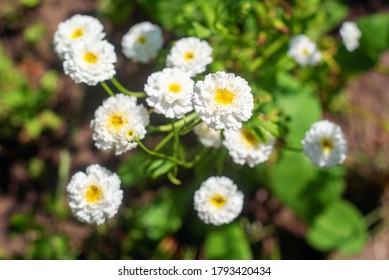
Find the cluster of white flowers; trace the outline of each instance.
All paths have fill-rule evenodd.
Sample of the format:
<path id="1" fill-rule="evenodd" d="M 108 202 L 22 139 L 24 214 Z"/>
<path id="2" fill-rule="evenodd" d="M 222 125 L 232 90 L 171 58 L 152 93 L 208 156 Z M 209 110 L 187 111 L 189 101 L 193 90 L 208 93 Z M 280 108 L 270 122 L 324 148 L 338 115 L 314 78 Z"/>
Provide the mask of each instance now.
<path id="1" fill-rule="evenodd" d="M 195 192 L 194 199 L 194 208 L 197 212 L 200 219 L 205 223 L 219 226 L 220 225 L 229 223 L 237 217 L 242 212 L 244 196 L 231 179 L 223 176 L 219 177 L 214 176 L 209 178 L 201 184 L 200 188 Z"/>
<path id="2" fill-rule="evenodd" d="M 306 133 L 302 141 L 304 153 L 309 157 L 313 164 L 321 167 L 325 167 L 329 168 L 339 164 L 343 163 L 346 157 L 347 149 L 347 144 L 341 128 L 337 125 L 327 120 L 324 120 L 313 123 L 311 127 Z"/>
<path id="3" fill-rule="evenodd" d="M 202 73 L 206 70 L 206 66 L 212 62 L 212 49 L 208 43 L 192 36 L 187 38 L 183 38 L 179 40 L 175 43 L 167 57 L 166 64 L 169 67 L 174 67 L 178 68 L 187 73 L 192 77 L 198 74 Z"/>
<path id="4" fill-rule="evenodd" d="M 116 155 L 119 155 L 131 149 L 135 148 L 138 144 L 133 140 L 145 138 L 146 132 L 146 127 L 149 123 L 149 116 L 146 109 L 142 104 L 138 105 L 135 97 L 130 97 L 120 93 L 117 94 L 106 99 L 103 103 L 95 112 L 94 119 L 92 120 L 90 125 L 93 130 L 93 134 L 92 137 L 95 142 L 95 146 L 99 149 L 105 151 L 109 151 L 114 150 Z"/>
<path id="5" fill-rule="evenodd" d="M 232 129 L 236 130 L 242 127 L 242 122 L 246 121 L 251 117 L 254 106 L 253 96 L 251 92 L 251 89 L 246 80 L 231 73 L 219 72 L 206 75 L 204 80 L 196 83 L 194 88 L 193 103 L 194 109 L 200 117 L 212 130 L 227 129 Z"/>
<path id="6" fill-rule="evenodd" d="M 156 113 L 162 114 L 168 118 L 180 118 L 185 114 L 193 110 L 192 102 L 191 101 L 193 90 L 194 82 L 188 74 L 176 68 L 166 68 L 161 71 L 151 74 L 148 78 L 144 90 L 148 97 L 146 101 L 148 105 L 154 108 Z"/>
<path id="7" fill-rule="evenodd" d="M 119 178 L 116 174 L 97 164 L 93 164 L 86 169 L 86 173 L 82 172 L 78 172 L 74 174 L 66 188 L 67 190 L 68 203 L 73 213 L 80 221 L 92 224 L 102 224 L 108 219 L 113 217 L 117 212 L 122 202 L 123 196 L 123 192 L 121 189 L 121 183 Z"/>
<path id="8" fill-rule="evenodd" d="M 297 35 L 292 38 L 289 43 L 289 48 L 288 55 L 292 58 L 302 66 L 312 65 L 316 65 L 321 59 L 321 52 L 317 49 L 316 45 L 310 38 L 305 35 Z"/>
<path id="9" fill-rule="evenodd" d="M 360 30 L 357 25 L 353 22 L 344 22 L 341 27 L 339 31 L 340 35 L 342 39 L 343 43 L 348 51 L 352 52 L 353 51 L 359 47 L 359 42 L 361 35 L 362 35 Z"/>
<path id="10" fill-rule="evenodd" d="M 117 60 L 113 45 L 103 39 L 105 35 L 102 24 L 96 19 L 90 16 L 82 15 L 75 15 L 69 19 L 60 23 L 54 35 L 54 47 L 60 58 L 64 60 L 63 65 L 65 74 L 69 75 L 76 83 L 85 83 L 89 85 L 95 85 L 100 82 L 110 79 L 116 74 L 114 64 Z"/>
<path id="11" fill-rule="evenodd" d="M 247 128 L 244 127 L 236 131 L 237 130 L 228 129 L 224 130 L 224 139 L 223 144 L 228 150 L 230 155 L 235 163 L 240 165 L 247 164 L 251 167 L 253 167 L 260 163 L 267 161 L 269 157 L 273 151 L 275 140 L 271 135 L 267 135 L 267 141 L 263 143 Z"/>
<path id="12" fill-rule="evenodd" d="M 156 57 L 158 53 L 162 47 L 164 40 L 163 41 L 162 31 L 160 27 L 147 21 L 136 24 L 129 29 L 127 33 L 123 36 L 121 44 L 123 53 L 127 58 L 131 59 L 136 62 L 145 63 L 149 62 Z"/>

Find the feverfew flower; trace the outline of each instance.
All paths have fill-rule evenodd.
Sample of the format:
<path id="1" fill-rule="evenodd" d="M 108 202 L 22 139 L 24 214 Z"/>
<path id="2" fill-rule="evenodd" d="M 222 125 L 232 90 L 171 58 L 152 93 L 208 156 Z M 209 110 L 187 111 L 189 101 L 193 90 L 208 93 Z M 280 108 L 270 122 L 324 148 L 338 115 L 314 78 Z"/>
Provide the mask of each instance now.
<path id="1" fill-rule="evenodd" d="M 193 130 L 197 137 L 200 143 L 204 145 L 206 147 L 218 148 L 222 146 L 221 130 L 210 130 L 207 124 L 203 122 L 193 128 Z"/>
<path id="2" fill-rule="evenodd" d="M 64 59 L 65 55 L 70 49 L 70 47 L 74 42 L 83 40 L 86 41 L 92 41 L 101 40 L 105 37 L 105 33 L 103 31 L 103 26 L 96 18 L 86 15 L 80 15 L 78 14 L 73 16 L 65 21 L 60 23 L 54 35 L 54 40 L 53 38 L 55 52 L 58 54 L 61 59 Z"/>
<path id="3" fill-rule="evenodd" d="M 162 32 L 160 27 L 149 22 L 141 22 L 131 27 L 128 31 L 123 37 L 121 43 L 123 52 L 126 57 L 136 62 L 147 63 L 156 57 L 163 44 Z"/>
<path id="4" fill-rule="evenodd" d="M 78 41 L 71 45 L 70 51 L 65 54 L 65 59 L 63 64 L 64 72 L 68 75 L 77 83 L 85 83 L 89 85 L 95 85 L 100 82 L 110 79 L 116 74 L 114 64 L 117 60 L 113 45 L 105 40 L 101 41 Z"/>
<path id="5" fill-rule="evenodd" d="M 321 57 L 321 52 L 317 50 L 316 44 L 312 41 L 305 35 L 298 35 L 293 37 L 289 43 L 289 48 L 288 55 L 291 57 L 302 66 L 312 65 L 316 65 L 320 61 Z"/>
<path id="6" fill-rule="evenodd" d="M 148 78 L 144 89 L 148 97 L 146 101 L 148 105 L 154 108 L 156 113 L 162 114 L 168 118 L 180 118 L 185 114 L 193 110 L 191 99 L 193 91 L 194 82 L 188 74 L 176 68 L 166 68 L 161 71 L 151 74 Z"/>
<path id="7" fill-rule="evenodd" d="M 205 223 L 208 224 L 220 225 L 229 223 L 237 217 L 242 210 L 244 197 L 242 192 L 237 189 L 237 187 L 231 179 L 223 176 L 219 177 L 211 177 L 202 183 L 199 189 L 195 192 L 194 199 L 194 208 L 198 213 L 199 218 Z"/>
<path id="8" fill-rule="evenodd" d="M 137 146 L 136 139 L 143 139 L 146 134 L 146 127 L 149 123 L 149 117 L 146 108 L 142 105 L 136 105 L 136 97 L 130 97 L 120 93 L 117 94 L 106 99 L 100 107 L 95 112 L 94 117 L 90 125 L 93 130 L 93 134 L 92 137 L 95 142 L 95 146 L 99 149 L 105 151 L 109 151 L 114 150 L 116 155 L 119 155 Z"/>
<path id="9" fill-rule="evenodd" d="M 123 196 L 123 192 L 120 187 L 121 182 L 119 178 L 116 174 L 97 164 L 89 166 L 86 170 L 86 173 L 82 172 L 78 172 L 74 174 L 66 188 L 69 205 L 73 213 L 80 221 L 92 224 L 102 224 L 108 219 L 113 217 L 117 212 L 122 202 Z"/>
<path id="10" fill-rule="evenodd" d="M 210 64 L 213 60 L 211 56 L 212 52 L 212 49 L 208 43 L 199 39 L 195 37 L 187 37 L 179 40 L 175 43 L 167 57 L 166 63 L 168 67 L 176 67 L 187 73 L 192 77 L 198 74 L 203 73 L 206 69 L 206 65 Z"/>
<path id="11" fill-rule="evenodd" d="M 359 40 L 361 36 L 361 32 L 357 25 L 353 22 L 344 22 L 341 27 L 339 31 L 340 35 L 347 50 L 351 52 L 358 48 L 359 46 Z"/>
<path id="12" fill-rule="evenodd" d="M 219 72 L 206 75 L 204 81 L 198 81 L 195 85 L 194 89 L 193 102 L 194 109 L 205 123 L 207 123 L 211 130 L 217 130 L 226 128 L 237 130 L 242 126 L 242 122 L 246 121 L 251 117 L 254 106 L 253 97 L 250 86 L 248 84 L 244 79 L 231 73 Z"/>
<path id="13" fill-rule="evenodd" d="M 329 168 L 334 166 L 334 165 L 343 163 L 345 159 L 347 151 L 347 144 L 344 136 L 340 127 L 337 125 L 327 120 L 323 120 L 317 122 L 312 125 L 310 129 L 306 133 L 304 138 L 302 142 L 303 146 L 303 150 L 305 154 L 309 157 L 313 164 L 321 167 L 325 167 Z"/>
<path id="14" fill-rule="evenodd" d="M 247 164 L 251 167 L 253 167 L 258 164 L 267 161 L 269 157 L 273 151 L 275 140 L 271 135 L 267 135 L 267 140 L 263 143 L 248 129 L 244 127 L 239 130 L 235 131 L 230 129 L 224 130 L 224 138 L 223 145 L 228 149 L 229 153 L 232 158 L 233 162 L 240 165 Z"/>

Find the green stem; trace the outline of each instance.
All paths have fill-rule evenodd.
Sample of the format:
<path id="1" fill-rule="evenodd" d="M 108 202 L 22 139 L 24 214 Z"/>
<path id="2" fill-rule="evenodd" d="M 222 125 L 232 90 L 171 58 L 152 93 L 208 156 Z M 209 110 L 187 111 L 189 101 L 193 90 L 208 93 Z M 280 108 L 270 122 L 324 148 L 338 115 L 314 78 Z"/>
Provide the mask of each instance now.
<path id="1" fill-rule="evenodd" d="M 162 159 L 168 160 L 186 168 L 190 168 L 193 167 L 193 163 L 188 163 L 178 159 L 174 157 L 169 156 L 158 152 L 153 151 L 147 148 L 143 143 L 138 140 L 135 140 L 142 149 L 143 150 L 148 154 L 153 156 L 158 157 Z"/>
<path id="2" fill-rule="evenodd" d="M 381 212 L 382 214 L 383 207 L 378 207 L 372 211 L 365 216 L 364 219 L 368 227 L 372 225 L 381 219 L 382 217 Z"/>
<path id="3" fill-rule="evenodd" d="M 171 140 L 174 135 L 174 132 L 173 131 L 171 132 L 164 138 L 160 141 L 154 149 L 154 151 L 158 151 Z"/>
<path id="4" fill-rule="evenodd" d="M 165 132 L 172 131 L 174 127 L 175 128 L 180 129 L 193 120 L 198 116 L 196 112 L 193 112 L 179 120 L 171 124 L 169 124 L 158 126 L 153 126 L 149 125 L 148 127 L 148 131 L 151 133 L 152 132 Z"/>
<path id="5" fill-rule="evenodd" d="M 185 129 L 180 132 L 180 135 L 184 135 L 191 131 L 191 130 L 202 122 L 202 121 L 200 118 L 196 120 L 190 125 Z"/>
<path id="6" fill-rule="evenodd" d="M 104 89 L 110 96 L 114 96 L 114 92 L 110 89 L 106 82 L 101 82 L 101 84 Z"/>
<path id="7" fill-rule="evenodd" d="M 138 97 L 136 98 L 141 98 L 146 96 L 144 92 L 134 92 L 127 89 L 114 77 L 110 80 L 115 87 L 124 94 L 131 96 Z"/>

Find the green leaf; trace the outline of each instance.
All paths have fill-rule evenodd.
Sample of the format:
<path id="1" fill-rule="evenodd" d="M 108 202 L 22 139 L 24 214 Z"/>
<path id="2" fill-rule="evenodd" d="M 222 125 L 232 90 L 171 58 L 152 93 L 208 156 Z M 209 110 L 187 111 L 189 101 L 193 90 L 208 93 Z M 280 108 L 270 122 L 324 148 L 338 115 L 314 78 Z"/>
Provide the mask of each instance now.
<path id="1" fill-rule="evenodd" d="M 316 248 L 324 251 L 339 250 L 344 253 L 349 254 L 356 253 L 362 250 L 367 238 L 367 233 L 366 226 L 360 213 L 351 203 L 341 200 L 339 200 L 328 206 L 323 213 L 318 216 L 310 227 L 306 238 L 309 244 Z"/>
<path id="2" fill-rule="evenodd" d="M 190 198 L 189 194 L 183 191 L 162 189 L 158 194 L 154 201 L 137 210 L 136 215 L 137 226 L 147 235 L 147 237 L 153 240 L 158 240 L 169 234 L 173 233 L 180 228 L 182 224 L 182 220 L 187 208 L 188 202 Z"/>
<path id="3" fill-rule="evenodd" d="M 155 179 L 164 174 L 165 174 L 171 170 L 176 164 L 168 160 L 160 159 L 155 159 L 157 160 L 153 160 L 146 168 L 145 172 L 146 176 L 150 177 L 151 179 Z"/>
<path id="4" fill-rule="evenodd" d="M 243 260 L 252 259 L 252 255 L 250 247 L 248 241 L 242 228 L 238 223 L 232 223 L 227 225 L 216 228 L 208 232 L 205 242 L 205 254 L 208 259 L 238 260 Z"/>
<path id="5" fill-rule="evenodd" d="M 193 28 L 190 33 L 192 33 L 191 35 L 199 38 L 204 39 L 208 38 L 212 33 L 208 28 L 199 23 L 195 21 L 191 23 Z"/>
<path id="6" fill-rule="evenodd" d="M 321 169 L 312 165 L 308 158 L 302 153 L 288 151 L 284 151 L 281 155 L 280 159 L 270 173 L 270 187 L 272 191 L 283 203 L 289 207 L 299 216 L 309 221 L 314 219 L 318 215 L 335 199 L 339 198 L 343 192 L 345 186 L 344 181 L 344 170 L 342 166 L 338 166 L 331 169 Z"/>
<path id="7" fill-rule="evenodd" d="M 121 162 L 118 168 L 118 173 L 120 177 L 121 181 L 124 186 L 128 186 L 143 185 L 145 181 L 144 170 L 147 156 L 142 153 L 134 153 Z"/>
<path id="8" fill-rule="evenodd" d="M 285 139 L 288 145 L 295 147 L 301 147 L 301 142 L 306 132 L 314 122 L 318 121 L 321 117 L 321 106 L 318 98 L 308 86 L 303 85 L 295 78 L 286 73 L 280 73 L 277 77 L 277 85 L 274 91 L 275 95 L 275 101 L 286 116 L 290 118 L 290 121 L 286 124 L 288 131 Z"/>
<path id="9" fill-rule="evenodd" d="M 377 15 L 368 16 L 359 18 L 356 22 L 361 31 L 362 35 L 360 41 L 360 48 L 368 55 L 373 59 L 376 60 L 383 51 L 388 48 L 389 44 L 389 14 L 375 14 Z"/>

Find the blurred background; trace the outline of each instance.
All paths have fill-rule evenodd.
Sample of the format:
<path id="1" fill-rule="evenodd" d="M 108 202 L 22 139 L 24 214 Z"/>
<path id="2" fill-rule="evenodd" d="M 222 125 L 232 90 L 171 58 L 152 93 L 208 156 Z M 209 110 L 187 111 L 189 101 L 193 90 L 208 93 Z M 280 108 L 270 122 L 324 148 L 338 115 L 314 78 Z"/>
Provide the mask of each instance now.
<path id="1" fill-rule="evenodd" d="M 381 52 L 379 67 L 369 69 L 349 82 L 338 104 L 349 104 L 347 114 L 334 114 L 339 108 L 323 111 L 324 117 L 339 123 L 347 136 L 349 147 L 345 187 L 342 197 L 356 206 L 365 217 L 369 230 L 369 236 L 360 252 L 345 256 L 334 250 L 321 250 L 306 242 L 307 224 L 287 207 L 263 184 L 246 198 L 244 211 L 248 218 L 242 218 L 239 223 L 245 230 L 242 234 L 235 224 L 223 229 L 228 235 L 220 235 L 217 229 L 213 229 L 213 236 L 204 239 L 204 226 L 197 220 L 187 226 L 182 226 L 184 219 L 195 215 L 191 207 L 191 193 L 178 188 L 161 190 L 160 186 L 167 183 L 163 180 L 147 180 L 134 169 L 134 173 L 125 172 L 144 159 L 129 152 L 119 157 L 98 151 L 93 144 L 89 123 L 94 111 L 107 96 L 101 87 L 89 87 L 76 84 L 63 74 L 61 61 L 53 51 L 52 38 L 59 23 L 77 13 L 95 16 L 103 23 L 108 40 L 114 44 L 118 56 L 117 77 L 132 90 L 141 91 L 148 75 L 157 69 L 163 58 L 147 65 L 133 63 L 120 54 L 120 38 L 133 24 L 146 20 L 161 24 L 159 15 L 154 14 L 153 6 L 173 5 L 168 1 L 86 0 L 0 0 L 0 258 L 5 259 L 192 259 L 215 258 L 296 259 L 389 259 L 388 205 L 389 201 L 389 96 L 389 51 Z M 125 186 L 137 186 L 125 189 L 126 200 L 119 218 L 106 225 L 98 227 L 82 224 L 72 217 L 65 198 L 65 187 L 71 175 L 93 163 L 98 163 L 112 170 L 118 170 Z M 345 19 L 354 20 L 362 16 L 389 12 L 389 2 L 382 0 L 360 1 L 336 1 L 348 8 Z M 207 246 L 224 246 L 233 239 L 241 245 L 228 255 L 219 255 L 217 251 L 209 253 Z M 182 35 L 182 31 L 164 25 L 165 47 L 173 40 Z M 130 160 L 136 162 L 129 166 L 122 163 Z M 295 1 L 264 1 L 286 3 Z"/>

